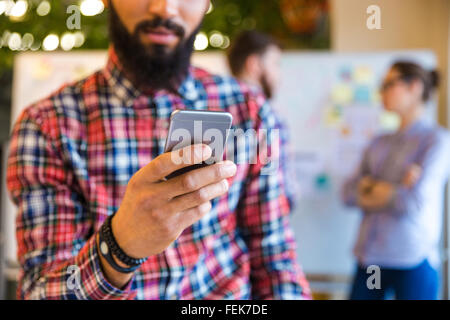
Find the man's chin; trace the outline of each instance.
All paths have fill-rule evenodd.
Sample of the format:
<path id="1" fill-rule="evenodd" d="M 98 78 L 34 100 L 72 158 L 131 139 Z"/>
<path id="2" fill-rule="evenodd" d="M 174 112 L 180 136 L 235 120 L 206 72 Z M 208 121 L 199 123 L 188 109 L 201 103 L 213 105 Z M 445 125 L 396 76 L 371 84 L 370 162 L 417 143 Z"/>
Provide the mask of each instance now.
<path id="1" fill-rule="evenodd" d="M 174 51 L 174 50 L 166 46 L 162 45 L 149 44 L 145 45 L 141 44 L 145 51 L 145 53 L 149 58 L 152 57 L 156 57 L 167 56 L 171 55 Z"/>
<path id="2" fill-rule="evenodd" d="M 169 44 L 155 43 L 147 39 L 142 39 L 145 37 L 141 37 L 140 42 L 141 46 L 145 48 L 147 52 L 163 52 L 167 54 L 169 54 L 175 51 L 179 42 L 177 42 L 173 44 Z"/>

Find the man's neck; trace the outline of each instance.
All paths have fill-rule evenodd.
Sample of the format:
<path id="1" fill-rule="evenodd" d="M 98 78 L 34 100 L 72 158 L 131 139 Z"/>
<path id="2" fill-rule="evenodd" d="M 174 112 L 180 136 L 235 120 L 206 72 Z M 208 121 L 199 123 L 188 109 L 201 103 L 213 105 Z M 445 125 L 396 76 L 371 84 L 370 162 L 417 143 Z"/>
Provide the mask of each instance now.
<path id="1" fill-rule="evenodd" d="M 260 82 L 256 80 L 255 77 L 253 77 L 245 73 L 243 73 L 237 77 L 239 80 L 248 84 L 255 87 L 261 88 Z"/>

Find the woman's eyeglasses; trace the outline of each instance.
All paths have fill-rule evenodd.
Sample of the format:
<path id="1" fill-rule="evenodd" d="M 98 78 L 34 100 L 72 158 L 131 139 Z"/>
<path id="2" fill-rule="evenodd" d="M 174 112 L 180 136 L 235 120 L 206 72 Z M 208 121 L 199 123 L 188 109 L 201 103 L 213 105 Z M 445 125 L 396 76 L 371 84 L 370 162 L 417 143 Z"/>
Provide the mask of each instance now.
<path id="1" fill-rule="evenodd" d="M 405 80 L 400 77 L 397 78 L 384 82 L 381 86 L 380 89 L 381 92 L 384 92 L 396 85 L 399 82 Z"/>

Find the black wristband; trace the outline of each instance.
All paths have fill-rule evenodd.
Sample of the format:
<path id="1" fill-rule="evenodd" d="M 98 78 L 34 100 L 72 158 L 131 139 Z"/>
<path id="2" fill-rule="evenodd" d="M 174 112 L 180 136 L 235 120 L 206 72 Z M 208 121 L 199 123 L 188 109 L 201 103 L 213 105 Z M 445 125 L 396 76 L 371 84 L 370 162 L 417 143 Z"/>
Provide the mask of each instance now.
<path id="1" fill-rule="evenodd" d="M 108 217 L 102 226 L 99 233 L 100 239 L 100 252 L 111 265 L 114 269 L 120 272 L 125 273 L 130 273 L 139 268 L 141 264 L 145 262 L 147 258 L 136 259 L 129 256 L 119 247 L 112 232 L 111 221 L 113 215 Z M 120 261 L 126 265 L 130 268 L 124 268 L 119 266 L 115 261 L 112 256 L 113 254 Z"/>
<path id="2" fill-rule="evenodd" d="M 100 230 L 99 235 L 99 250 L 101 254 L 106 260 L 110 265 L 112 268 L 121 273 L 131 273 L 133 272 L 141 266 L 133 266 L 135 267 L 126 268 L 119 266 L 114 259 L 108 246 L 105 240 L 104 239 L 102 232 Z"/>

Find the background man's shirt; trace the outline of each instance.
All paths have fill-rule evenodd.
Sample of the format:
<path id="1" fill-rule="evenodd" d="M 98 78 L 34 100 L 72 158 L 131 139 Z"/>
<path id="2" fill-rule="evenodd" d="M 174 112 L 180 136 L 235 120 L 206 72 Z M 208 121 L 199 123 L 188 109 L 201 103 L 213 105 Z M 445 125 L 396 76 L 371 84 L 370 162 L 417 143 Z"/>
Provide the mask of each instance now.
<path id="1" fill-rule="evenodd" d="M 270 108 L 262 96 L 253 94 L 243 85 L 230 78 L 218 77 L 196 68 L 191 68 L 188 76 L 176 93 L 160 91 L 148 96 L 136 89 L 123 74 L 114 52 L 110 49 L 110 58 L 105 69 L 79 82 L 62 88 L 58 92 L 28 108 L 22 113 L 13 130 L 7 172 L 7 185 L 12 199 L 18 207 L 16 231 L 18 244 L 18 256 L 22 268 L 19 280 L 18 297 L 33 299 L 210 299 L 295 299 L 309 296 L 308 285 L 296 260 L 294 236 L 289 223 L 289 206 L 285 194 L 282 171 L 278 168 L 271 174 L 264 174 L 265 164 L 248 148 L 238 148 L 229 139 L 227 154 L 233 156 L 238 168 L 236 176 L 230 180 L 229 194 L 213 200 L 211 212 L 192 226 L 186 229 L 174 243 L 161 254 L 149 257 L 125 288 L 116 288 L 107 281 L 102 273 L 94 237 L 106 218 L 118 210 L 128 182 L 133 174 L 163 152 L 171 112 L 178 109 L 217 110 L 229 111 L 233 116 L 233 129 L 270 130 L 274 125 L 274 118 Z M 73 291 L 74 270 L 79 270 L 80 286 Z M 268 139 L 268 151 L 273 143 Z"/>

